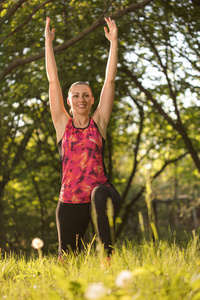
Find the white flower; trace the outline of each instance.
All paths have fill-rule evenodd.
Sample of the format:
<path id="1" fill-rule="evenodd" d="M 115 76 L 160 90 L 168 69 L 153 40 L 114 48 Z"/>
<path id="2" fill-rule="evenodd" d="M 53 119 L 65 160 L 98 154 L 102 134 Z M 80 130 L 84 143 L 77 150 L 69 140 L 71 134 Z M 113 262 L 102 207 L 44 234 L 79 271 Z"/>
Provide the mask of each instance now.
<path id="1" fill-rule="evenodd" d="M 88 299 L 97 299 L 105 295 L 107 290 L 103 284 L 104 283 L 94 283 L 90 285 L 89 285 L 85 293 L 85 297 Z"/>
<path id="2" fill-rule="evenodd" d="M 40 238 L 34 238 L 32 241 L 32 242 L 31 246 L 35 249 L 39 249 L 43 247 L 44 245 L 43 239 L 42 241 Z"/>
<path id="3" fill-rule="evenodd" d="M 125 270 L 118 274 L 117 278 L 116 276 L 116 280 L 115 283 L 117 287 L 124 288 L 128 287 L 131 282 L 133 276 L 131 271 Z"/>

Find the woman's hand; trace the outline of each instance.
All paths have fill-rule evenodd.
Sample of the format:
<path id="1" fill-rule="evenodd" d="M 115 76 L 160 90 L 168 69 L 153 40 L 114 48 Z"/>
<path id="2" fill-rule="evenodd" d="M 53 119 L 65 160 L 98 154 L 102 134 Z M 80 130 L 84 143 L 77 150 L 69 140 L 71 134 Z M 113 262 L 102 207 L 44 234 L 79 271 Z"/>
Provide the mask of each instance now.
<path id="1" fill-rule="evenodd" d="M 52 29 L 52 31 L 50 31 L 50 17 L 47 17 L 46 20 L 45 36 L 47 42 L 48 41 L 53 42 L 55 35 L 55 28 Z"/>
<path id="2" fill-rule="evenodd" d="M 109 33 L 108 30 L 105 26 L 104 29 L 106 38 L 111 42 L 112 41 L 117 40 L 118 36 L 118 30 L 114 20 L 111 20 L 110 16 L 109 18 L 105 18 L 105 20 L 108 26 L 109 30 Z"/>

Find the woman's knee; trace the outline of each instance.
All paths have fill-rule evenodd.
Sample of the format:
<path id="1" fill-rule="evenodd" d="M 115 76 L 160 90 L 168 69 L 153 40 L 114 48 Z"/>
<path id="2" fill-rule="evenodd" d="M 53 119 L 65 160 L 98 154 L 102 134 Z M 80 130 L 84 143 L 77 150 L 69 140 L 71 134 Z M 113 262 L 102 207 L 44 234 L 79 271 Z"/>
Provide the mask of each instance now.
<path id="1" fill-rule="evenodd" d="M 106 202 L 109 197 L 111 197 L 111 194 L 109 190 L 110 187 L 103 185 L 98 185 L 100 186 L 96 186 L 93 190 L 91 196 L 91 200 L 92 204 L 95 204 L 95 206 L 101 205 Z"/>

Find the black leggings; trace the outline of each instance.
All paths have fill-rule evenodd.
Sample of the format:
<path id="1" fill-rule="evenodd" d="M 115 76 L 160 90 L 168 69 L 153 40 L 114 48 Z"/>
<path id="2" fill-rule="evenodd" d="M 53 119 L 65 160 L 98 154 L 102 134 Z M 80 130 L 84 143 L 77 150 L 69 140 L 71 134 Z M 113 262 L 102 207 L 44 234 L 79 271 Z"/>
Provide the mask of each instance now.
<path id="1" fill-rule="evenodd" d="M 112 251 L 112 246 L 114 242 L 114 225 L 116 216 L 120 208 L 121 202 L 121 198 L 118 192 L 115 188 L 104 185 L 101 185 L 94 188 L 91 195 L 91 203 L 75 204 L 70 204 L 59 201 L 56 212 L 56 220 L 58 233 L 59 251 L 59 256 L 62 257 L 62 251 L 68 252 L 68 250 L 74 252 L 78 249 L 80 252 L 81 246 L 81 240 L 84 236 L 88 226 L 90 219 L 92 219 L 95 231 L 98 237 L 104 246 L 109 256 Z M 108 211 L 107 199 L 111 199 L 113 210 Z M 96 214 L 96 221 L 94 221 L 93 215 Z"/>

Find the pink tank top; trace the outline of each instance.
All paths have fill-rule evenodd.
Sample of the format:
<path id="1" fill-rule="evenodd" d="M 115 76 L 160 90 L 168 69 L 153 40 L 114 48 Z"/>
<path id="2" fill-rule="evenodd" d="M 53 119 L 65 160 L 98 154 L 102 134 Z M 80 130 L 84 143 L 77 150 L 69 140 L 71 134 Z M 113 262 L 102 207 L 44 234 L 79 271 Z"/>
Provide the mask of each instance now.
<path id="1" fill-rule="evenodd" d="M 112 185 L 107 177 L 103 159 L 104 147 L 105 141 L 101 135 L 95 122 L 90 117 L 89 125 L 85 128 L 75 128 L 73 124 L 72 117 L 68 122 L 62 139 L 58 145 L 61 158 L 62 170 L 62 178 L 60 195 L 59 200 L 66 203 L 72 203 L 76 204 L 81 203 L 87 203 L 91 201 L 91 193 L 94 188 L 99 185 L 106 185 L 110 186 Z"/>

